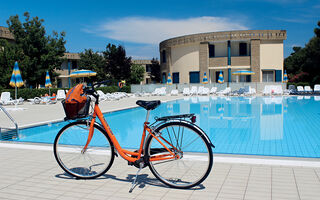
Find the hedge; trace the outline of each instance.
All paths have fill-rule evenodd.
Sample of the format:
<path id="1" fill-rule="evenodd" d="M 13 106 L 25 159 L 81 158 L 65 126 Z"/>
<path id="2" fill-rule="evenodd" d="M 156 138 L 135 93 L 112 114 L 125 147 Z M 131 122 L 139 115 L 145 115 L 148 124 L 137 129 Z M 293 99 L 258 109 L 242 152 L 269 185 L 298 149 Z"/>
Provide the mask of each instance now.
<path id="1" fill-rule="evenodd" d="M 49 89 L 45 88 L 41 89 L 19 88 L 16 90 L 18 91 L 17 98 L 23 97 L 21 98 L 26 99 L 31 99 L 31 98 L 44 96 L 45 94 L 49 94 Z M 96 88 L 98 89 L 96 90 L 100 90 L 104 92 L 105 93 L 109 92 L 107 93 L 119 92 L 119 89 L 117 86 L 109 86 L 105 87 Z M 10 92 L 11 94 L 11 98 L 15 99 L 15 89 L 4 89 L 0 88 L 0 93 L 3 92 Z M 57 93 L 57 90 L 68 90 L 68 88 L 51 88 L 50 90 L 51 94 L 53 93 Z M 131 87 L 129 86 L 124 86 L 120 91 L 130 93 L 131 91 Z"/>

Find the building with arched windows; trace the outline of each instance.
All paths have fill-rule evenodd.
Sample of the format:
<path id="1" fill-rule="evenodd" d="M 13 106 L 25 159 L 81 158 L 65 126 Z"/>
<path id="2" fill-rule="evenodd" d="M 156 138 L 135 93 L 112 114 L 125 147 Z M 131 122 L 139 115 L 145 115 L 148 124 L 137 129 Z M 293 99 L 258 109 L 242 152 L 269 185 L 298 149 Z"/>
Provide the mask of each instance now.
<path id="1" fill-rule="evenodd" d="M 173 83 L 200 83 L 203 77 L 204 72 L 206 72 L 210 83 L 214 83 L 218 81 L 218 77 L 221 71 L 224 76 L 224 80 L 228 82 L 281 82 L 283 71 L 283 42 L 286 38 L 286 30 L 248 30 L 246 31 L 236 31 L 220 32 L 204 33 L 189 35 L 168 39 L 160 43 L 160 59 L 162 78 L 162 82 L 165 82 L 169 72 L 172 76 Z M 251 71 L 255 74 L 249 75 L 232 75 L 232 73 L 241 70 L 246 70 Z"/>

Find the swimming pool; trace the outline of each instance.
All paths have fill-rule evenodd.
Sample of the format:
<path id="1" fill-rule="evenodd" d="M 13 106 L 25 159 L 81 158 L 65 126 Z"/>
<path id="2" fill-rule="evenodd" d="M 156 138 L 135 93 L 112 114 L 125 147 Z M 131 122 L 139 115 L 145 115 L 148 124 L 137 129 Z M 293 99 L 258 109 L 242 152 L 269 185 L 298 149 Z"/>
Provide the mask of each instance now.
<path id="1" fill-rule="evenodd" d="M 157 116 L 162 116 L 189 113 L 195 113 L 197 117 L 197 124 L 206 132 L 216 147 L 213 152 L 218 153 L 256 155 L 281 156 L 304 157 L 320 158 L 320 102 L 318 97 L 303 96 L 295 97 L 212 97 L 204 96 L 202 97 L 189 97 L 179 100 L 163 103 L 155 110 L 151 112 L 150 120 Z M 142 108 L 135 108 L 105 114 L 105 117 L 122 147 L 129 148 L 137 148 L 140 140 L 143 127 L 142 123 L 145 119 L 146 111 Z M 18 137 L 12 140 L 23 142 L 52 143 L 58 131 L 69 122 L 60 122 L 51 124 L 29 128 L 21 129 Z"/>

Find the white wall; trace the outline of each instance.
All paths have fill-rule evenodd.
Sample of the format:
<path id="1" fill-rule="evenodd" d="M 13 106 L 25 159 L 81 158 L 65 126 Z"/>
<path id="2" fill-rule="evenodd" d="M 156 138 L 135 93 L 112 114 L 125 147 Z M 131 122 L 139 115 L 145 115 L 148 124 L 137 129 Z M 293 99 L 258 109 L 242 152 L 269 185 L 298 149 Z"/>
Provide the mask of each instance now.
<path id="1" fill-rule="evenodd" d="M 283 42 L 281 41 L 265 41 L 261 40 L 260 49 L 260 69 L 263 70 L 283 70 Z M 260 73 L 260 80 L 262 80 L 262 73 Z"/>
<path id="2" fill-rule="evenodd" d="M 195 44 L 191 45 L 185 45 L 173 47 L 171 49 L 171 54 L 172 64 L 171 73 L 178 72 L 179 72 L 179 75 L 180 83 L 189 83 L 189 72 L 192 71 L 199 71 L 199 44 Z"/>

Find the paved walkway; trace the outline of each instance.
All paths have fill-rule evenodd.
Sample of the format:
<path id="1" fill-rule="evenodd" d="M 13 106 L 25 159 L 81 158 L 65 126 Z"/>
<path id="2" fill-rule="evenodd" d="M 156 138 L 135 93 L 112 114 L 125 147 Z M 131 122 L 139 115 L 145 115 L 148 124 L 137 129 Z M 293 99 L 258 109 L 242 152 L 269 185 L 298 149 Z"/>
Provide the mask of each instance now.
<path id="1" fill-rule="evenodd" d="M 76 180 L 66 175 L 59 167 L 54 158 L 51 148 L 44 150 L 36 150 L 0 147 L 0 199 L 80 199 L 86 200 L 91 199 L 150 199 L 154 200 L 159 199 L 249 199 L 255 200 L 272 199 L 319 199 L 320 195 L 320 168 L 289 167 L 281 166 L 215 163 L 213 170 L 205 182 L 199 187 L 188 190 L 171 189 L 160 183 L 152 174 L 148 168 L 144 168 L 141 172 L 138 183 L 132 193 L 128 192 L 133 178 L 137 170 L 135 167 L 130 166 L 120 158 L 116 158 L 115 162 L 106 175 L 94 180 Z"/>

